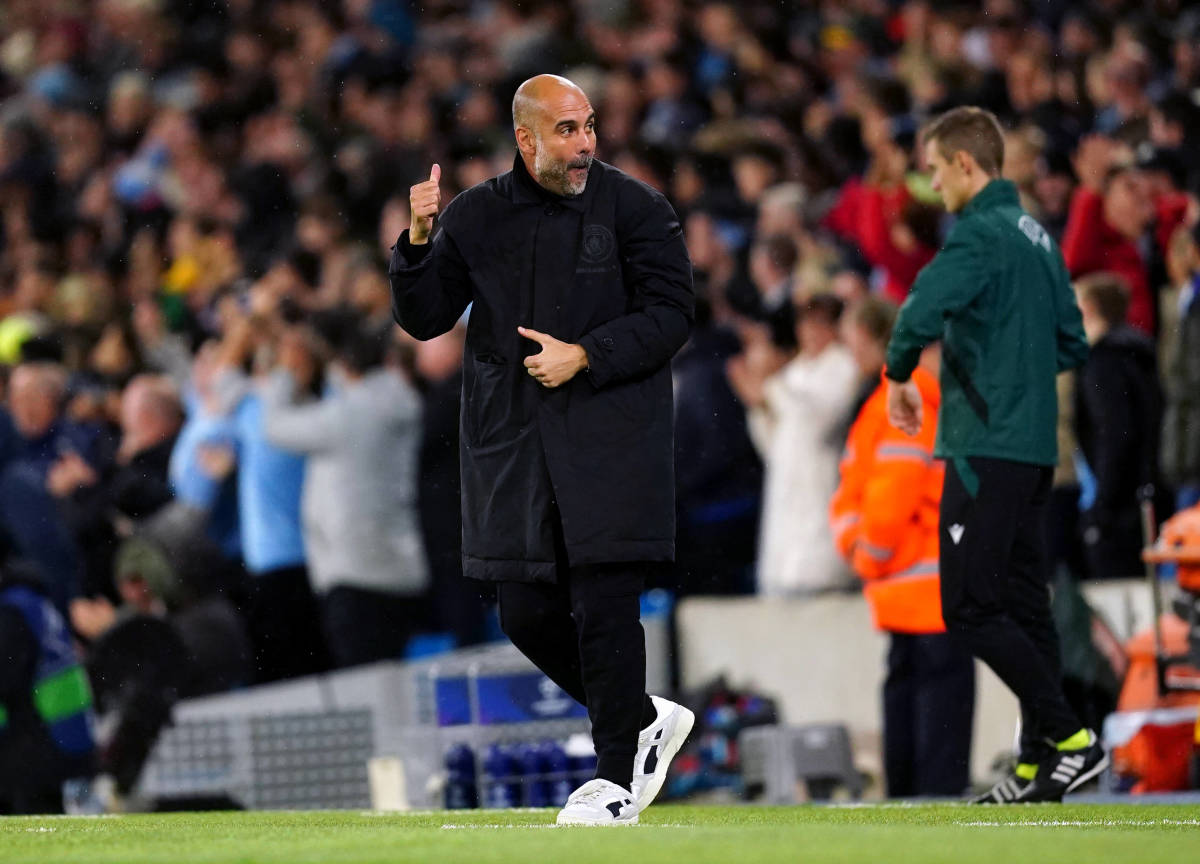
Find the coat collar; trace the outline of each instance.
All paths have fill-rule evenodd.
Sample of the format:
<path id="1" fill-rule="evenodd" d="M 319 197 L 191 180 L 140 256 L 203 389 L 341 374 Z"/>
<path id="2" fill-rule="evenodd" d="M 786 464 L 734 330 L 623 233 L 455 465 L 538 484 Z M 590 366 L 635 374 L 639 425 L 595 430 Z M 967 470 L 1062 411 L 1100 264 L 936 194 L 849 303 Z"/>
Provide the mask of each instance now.
<path id="1" fill-rule="evenodd" d="M 1012 181 L 997 178 L 991 181 L 971 199 L 963 209 L 961 214 L 964 216 L 1001 206 L 1010 205 L 1019 205 L 1019 196 L 1015 185 Z"/>
<path id="2" fill-rule="evenodd" d="M 529 174 L 519 153 L 515 157 L 512 171 L 513 183 L 513 202 L 519 204 L 534 204 L 555 203 L 567 208 L 581 213 L 586 211 L 600 172 L 597 167 L 597 160 L 593 159 L 592 166 L 589 170 L 589 179 L 583 193 L 577 196 L 567 197 L 557 195 L 543 188 Z"/>

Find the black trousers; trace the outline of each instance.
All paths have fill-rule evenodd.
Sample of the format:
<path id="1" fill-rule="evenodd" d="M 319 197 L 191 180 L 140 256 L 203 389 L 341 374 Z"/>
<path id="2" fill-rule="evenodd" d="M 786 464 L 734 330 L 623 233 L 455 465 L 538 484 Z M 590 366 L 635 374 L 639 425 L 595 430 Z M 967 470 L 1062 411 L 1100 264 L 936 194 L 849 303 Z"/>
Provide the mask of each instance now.
<path id="1" fill-rule="evenodd" d="M 630 789 L 639 731 L 652 723 L 657 714 L 646 692 L 645 636 L 640 620 L 640 598 L 650 566 L 631 563 L 568 566 L 559 530 L 557 581 L 553 583 L 499 583 L 498 594 L 501 627 L 517 648 L 566 693 L 587 707 L 597 756 L 596 777 Z"/>
<path id="2" fill-rule="evenodd" d="M 402 658 L 409 640 L 426 616 L 426 603 L 422 596 L 409 596 L 348 586 L 337 586 L 318 599 L 324 633 L 334 667 L 343 668 L 384 660 Z"/>
<path id="3" fill-rule="evenodd" d="M 1052 468 L 1011 461 L 971 457 L 947 461 L 940 515 L 940 568 L 943 615 L 949 633 L 964 644 L 971 653 L 986 663 L 1020 700 L 1022 716 L 1022 761 L 1039 762 L 1045 742 L 1061 740 L 1077 732 L 1082 726 L 1063 695 L 1059 642 L 1050 611 L 1047 515 Z"/>
<path id="4" fill-rule="evenodd" d="M 974 660 L 961 645 L 946 634 L 915 634 L 893 633 L 889 649 L 887 677 L 883 689 L 884 733 L 884 764 L 889 797 L 938 796 L 959 796 L 969 787 L 969 764 L 975 696 Z"/>
<path id="5" fill-rule="evenodd" d="M 254 655 L 255 683 L 262 683 L 323 672 L 330 668 L 328 651 L 322 629 L 317 602 L 304 567 L 290 567 L 250 575 L 246 615 Z"/>

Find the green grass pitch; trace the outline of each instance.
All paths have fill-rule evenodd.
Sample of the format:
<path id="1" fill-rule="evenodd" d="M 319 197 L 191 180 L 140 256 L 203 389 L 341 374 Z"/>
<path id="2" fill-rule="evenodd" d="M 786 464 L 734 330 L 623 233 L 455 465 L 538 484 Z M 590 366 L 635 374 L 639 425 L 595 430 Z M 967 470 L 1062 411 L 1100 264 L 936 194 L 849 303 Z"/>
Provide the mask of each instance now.
<path id="1" fill-rule="evenodd" d="M 995 862 L 1026 864 L 1033 862 L 1153 864 L 1200 862 L 1200 805 L 1050 805 L 992 808 L 950 805 L 776 808 L 657 806 L 643 814 L 640 826 L 604 829 L 552 827 L 554 811 L 448 811 L 428 813 L 290 812 L 194 813 L 87 818 L 15 817 L 0 819 L 0 862 L 39 864 L 192 864 L 299 864 L 370 864 L 387 862 L 565 864 L 600 862 L 623 864 L 739 864 L 743 862 L 865 862 L 875 864 Z"/>

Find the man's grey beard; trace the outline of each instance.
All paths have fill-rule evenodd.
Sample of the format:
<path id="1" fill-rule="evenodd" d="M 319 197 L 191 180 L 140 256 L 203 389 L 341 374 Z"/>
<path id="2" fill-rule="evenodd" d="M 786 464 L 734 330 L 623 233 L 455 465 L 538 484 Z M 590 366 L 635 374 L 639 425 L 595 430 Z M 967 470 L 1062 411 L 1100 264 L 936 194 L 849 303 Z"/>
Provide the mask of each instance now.
<path id="1" fill-rule="evenodd" d="M 534 170 L 536 178 L 541 185 L 562 196 L 576 196 L 583 193 L 587 183 L 588 173 L 577 184 L 571 180 L 569 170 L 573 168 L 590 169 L 593 156 L 581 157 L 567 162 L 555 160 L 549 155 L 539 141 L 534 163 Z"/>

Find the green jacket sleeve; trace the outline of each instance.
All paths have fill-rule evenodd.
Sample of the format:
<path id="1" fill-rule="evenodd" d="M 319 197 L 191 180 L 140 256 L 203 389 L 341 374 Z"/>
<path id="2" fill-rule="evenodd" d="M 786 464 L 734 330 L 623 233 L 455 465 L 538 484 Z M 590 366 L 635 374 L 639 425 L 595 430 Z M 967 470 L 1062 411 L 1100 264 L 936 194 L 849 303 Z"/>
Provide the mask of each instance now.
<path id="1" fill-rule="evenodd" d="M 1055 292 L 1055 310 L 1057 322 L 1057 370 L 1061 372 L 1080 367 L 1088 357 L 1089 349 L 1082 323 L 1081 313 L 1064 264 L 1061 271 L 1061 278 Z"/>
<path id="2" fill-rule="evenodd" d="M 985 258 L 979 253 L 984 243 L 979 231 L 965 220 L 960 220 L 952 231 L 944 247 L 919 274 L 899 313 L 887 351 L 886 376 L 901 383 L 909 379 L 925 346 L 942 338 L 946 316 L 965 308 L 980 294 L 986 283 Z"/>

